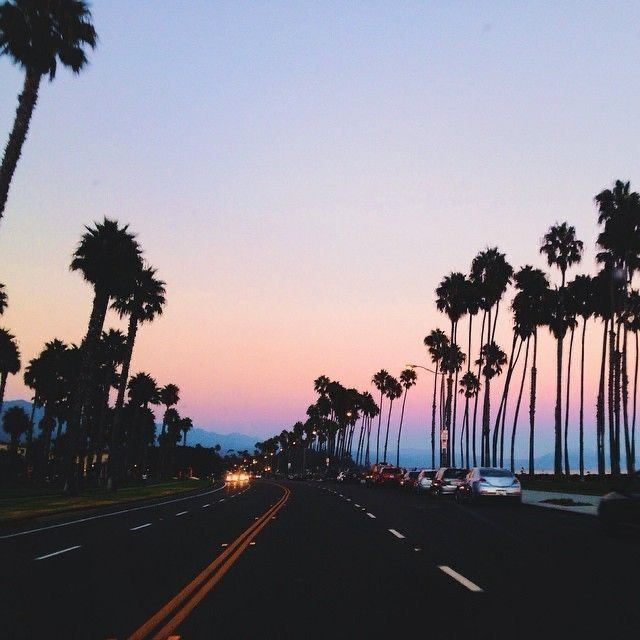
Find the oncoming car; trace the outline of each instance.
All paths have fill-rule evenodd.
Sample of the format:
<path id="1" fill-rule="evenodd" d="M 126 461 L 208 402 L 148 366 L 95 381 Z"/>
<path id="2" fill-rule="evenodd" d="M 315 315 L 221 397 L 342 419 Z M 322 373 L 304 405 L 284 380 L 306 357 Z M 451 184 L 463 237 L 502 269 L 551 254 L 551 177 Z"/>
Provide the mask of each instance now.
<path id="1" fill-rule="evenodd" d="M 249 474 L 243 471 L 229 471 L 226 476 L 226 482 L 235 483 L 243 483 L 249 481 Z"/>

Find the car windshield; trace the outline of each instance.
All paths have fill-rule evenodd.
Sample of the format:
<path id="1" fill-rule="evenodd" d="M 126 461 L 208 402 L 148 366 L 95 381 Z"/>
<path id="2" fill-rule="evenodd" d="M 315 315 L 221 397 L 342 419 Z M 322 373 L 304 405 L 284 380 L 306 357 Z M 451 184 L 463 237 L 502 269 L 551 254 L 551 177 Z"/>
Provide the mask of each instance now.
<path id="1" fill-rule="evenodd" d="M 509 471 L 504 469 L 486 468 L 480 468 L 480 474 L 485 477 L 499 478 L 500 477 L 513 477 L 513 474 Z"/>
<path id="2" fill-rule="evenodd" d="M 435 476 L 436 472 L 434 471 L 423 471 L 422 473 L 423 477 L 433 478 Z"/>
<path id="3" fill-rule="evenodd" d="M 418 476 L 419 472 L 409 472 L 409 478 L 416 478 Z"/>
<path id="4" fill-rule="evenodd" d="M 398 473 L 399 469 L 394 467 L 388 467 L 383 470 L 383 473 Z"/>

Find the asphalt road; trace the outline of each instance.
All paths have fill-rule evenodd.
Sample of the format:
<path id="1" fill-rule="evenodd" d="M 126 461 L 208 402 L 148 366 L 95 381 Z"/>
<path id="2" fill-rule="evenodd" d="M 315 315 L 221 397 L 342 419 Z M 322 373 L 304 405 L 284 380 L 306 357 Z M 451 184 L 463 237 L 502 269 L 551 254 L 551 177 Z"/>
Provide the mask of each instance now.
<path id="1" fill-rule="evenodd" d="M 535 508 L 492 505 L 468 506 L 389 489 L 374 489 L 330 483 L 257 481 L 249 487 L 213 488 L 202 494 L 86 520 L 71 516 L 48 527 L 23 528 L 0 533 L 0 637 L 85 639 L 212 638 L 353 638 L 440 634 L 446 638 L 503 638 L 630 638 L 640 632 L 640 536 L 635 534 L 609 539 L 601 534 L 594 517 Z"/>

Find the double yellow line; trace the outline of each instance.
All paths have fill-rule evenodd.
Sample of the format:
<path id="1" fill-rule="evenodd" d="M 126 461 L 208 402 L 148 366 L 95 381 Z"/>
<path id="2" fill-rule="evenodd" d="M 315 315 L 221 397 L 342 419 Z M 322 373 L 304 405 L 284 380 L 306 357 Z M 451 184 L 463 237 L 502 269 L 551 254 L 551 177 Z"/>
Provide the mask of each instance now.
<path id="1" fill-rule="evenodd" d="M 238 537 L 212 562 L 165 605 L 130 636 L 127 640 L 166 640 L 217 583 L 249 545 L 254 538 L 267 524 L 272 517 L 282 508 L 289 498 L 290 490 L 281 485 L 277 485 L 284 491 L 279 500 Z"/>

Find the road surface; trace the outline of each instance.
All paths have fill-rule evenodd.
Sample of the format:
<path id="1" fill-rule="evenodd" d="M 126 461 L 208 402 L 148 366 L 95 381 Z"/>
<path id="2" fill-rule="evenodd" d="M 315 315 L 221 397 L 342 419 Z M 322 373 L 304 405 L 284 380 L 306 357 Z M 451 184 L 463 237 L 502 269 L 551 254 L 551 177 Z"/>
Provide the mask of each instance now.
<path id="1" fill-rule="evenodd" d="M 631 534 L 609 539 L 601 534 L 593 517 L 529 507 L 469 506 L 389 489 L 310 482 L 274 482 L 263 480 L 247 486 L 214 487 L 194 496 L 170 499 L 160 504 L 121 509 L 104 516 L 70 516 L 54 522 L 0 531 L 1 637 L 119 640 L 241 638 L 356 638 L 438 633 L 449 639 L 473 634 L 478 638 L 636 638 L 640 629 L 640 536 Z"/>

